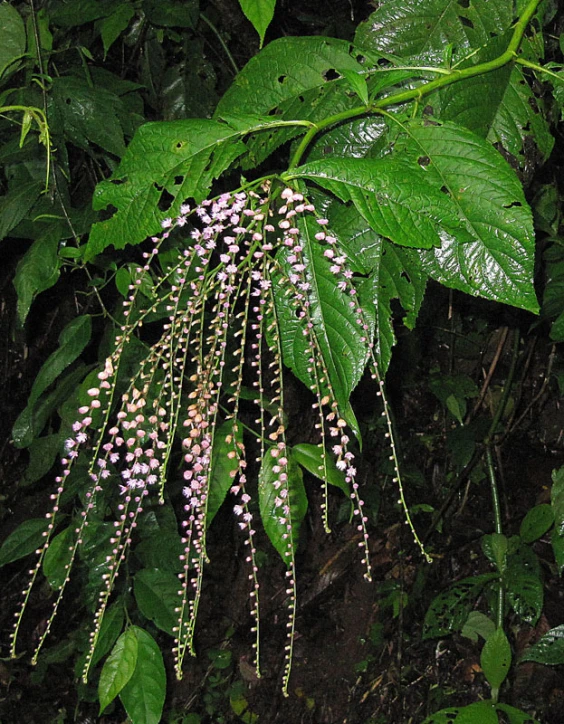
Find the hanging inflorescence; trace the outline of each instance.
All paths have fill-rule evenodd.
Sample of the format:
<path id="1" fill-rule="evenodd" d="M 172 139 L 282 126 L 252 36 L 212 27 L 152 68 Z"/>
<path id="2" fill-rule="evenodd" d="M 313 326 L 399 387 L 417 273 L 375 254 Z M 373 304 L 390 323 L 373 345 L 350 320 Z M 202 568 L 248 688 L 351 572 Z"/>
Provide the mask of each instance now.
<path id="1" fill-rule="evenodd" d="M 229 462 L 228 492 L 238 526 L 245 540 L 257 673 L 259 677 L 259 584 L 256 548 L 257 488 L 248 481 L 248 451 L 252 449 L 260 468 L 258 489 L 271 504 L 268 514 L 276 530 L 276 547 L 286 566 L 287 643 L 283 688 L 287 688 L 291 666 L 297 606 L 295 549 L 299 514 L 294 503 L 291 456 L 287 438 L 284 392 L 281 304 L 288 304 L 307 349 L 302 376 L 313 394 L 320 459 L 319 475 L 324 487 L 322 511 L 325 528 L 329 530 L 327 491 L 330 464 L 340 469 L 348 486 L 359 533 L 366 579 L 371 576 L 366 521 L 358 482 L 350 428 L 339 403 L 318 335 L 309 255 L 313 243 L 321 250 L 323 263 L 355 316 L 358 332 L 380 395 L 383 391 L 373 342 L 374 328 L 359 303 L 347 257 L 312 204 L 297 191 L 286 187 L 278 197 L 266 185 L 204 201 L 195 208 L 183 204 L 176 219 L 167 219 L 132 277 L 113 348 L 87 392 L 67 442 L 41 546 L 16 615 L 12 644 L 13 656 L 23 614 L 61 515 L 62 499 L 76 466 L 86 464 L 86 485 L 80 492 L 85 505 L 69 532 L 64 579 L 56 591 L 52 611 L 34 654 L 34 662 L 49 633 L 87 533 L 110 508 L 116 512 L 98 593 L 83 677 L 87 678 L 104 617 L 148 498 L 165 499 L 167 478 L 182 475 L 182 571 L 179 576 L 175 656 L 177 676 L 181 676 L 185 652 L 194 653 L 193 641 L 207 555 L 207 529 L 215 511 L 210 509 L 210 488 L 218 450 Z M 405 505 L 387 404 L 384 399 L 384 411 L 401 498 Z M 256 417 L 241 409 L 242 387 L 251 388 Z M 132 364 L 131 348 L 138 350 Z"/>

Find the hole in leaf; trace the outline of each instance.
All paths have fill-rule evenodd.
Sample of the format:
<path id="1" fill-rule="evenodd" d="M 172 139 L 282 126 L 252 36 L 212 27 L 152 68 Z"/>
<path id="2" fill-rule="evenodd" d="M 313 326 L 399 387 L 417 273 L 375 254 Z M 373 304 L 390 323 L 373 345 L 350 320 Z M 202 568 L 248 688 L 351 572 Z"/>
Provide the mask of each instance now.
<path id="1" fill-rule="evenodd" d="M 423 168 L 429 165 L 431 161 L 429 157 L 427 156 L 422 156 L 418 157 L 417 162 Z"/>
<path id="2" fill-rule="evenodd" d="M 407 272 L 405 270 L 403 271 L 402 271 L 400 275 L 402 279 L 403 279 L 408 282 L 406 283 L 411 283 L 411 279 Z"/>
<path id="3" fill-rule="evenodd" d="M 459 5 L 464 8 L 468 8 L 470 5 L 470 0 L 457 0 L 458 4 Z"/>
<path id="4" fill-rule="evenodd" d="M 66 104 L 69 105 L 72 103 L 72 99 L 70 98 L 66 98 L 65 101 Z"/>
<path id="5" fill-rule="evenodd" d="M 365 56 L 361 55 L 363 54 L 358 54 L 356 57 L 357 62 L 361 64 L 364 64 L 366 60 Z"/>
<path id="6" fill-rule="evenodd" d="M 433 115 L 434 111 L 433 107 L 430 105 L 426 105 L 423 110 L 423 115 L 427 115 L 428 116 Z"/>
<path id="7" fill-rule="evenodd" d="M 339 79 L 342 76 L 334 69 L 330 68 L 322 73 L 322 75 L 325 81 L 331 81 Z"/>
<path id="8" fill-rule="evenodd" d="M 283 84 L 285 81 L 287 77 L 286 75 L 282 75 L 278 77 L 278 83 Z"/>
<path id="9" fill-rule="evenodd" d="M 123 184 L 126 183 L 127 179 L 127 177 L 120 179 L 111 179 L 109 180 L 111 184 L 118 186 Z"/>
<path id="10" fill-rule="evenodd" d="M 333 153 L 333 148 L 331 145 L 327 145 L 323 147 L 323 154 L 325 155 L 329 155 Z"/>
<path id="11" fill-rule="evenodd" d="M 440 188 L 440 191 L 445 194 L 450 196 L 450 192 L 448 188 L 444 185 Z"/>
<path id="12" fill-rule="evenodd" d="M 177 141 L 175 145 L 175 149 L 177 150 L 181 150 L 186 144 L 186 141 Z"/>
<path id="13" fill-rule="evenodd" d="M 521 207 L 522 205 L 522 203 L 518 201 L 514 201 L 509 204 L 504 204 L 504 208 L 508 209 L 516 207 Z"/>
<path id="14" fill-rule="evenodd" d="M 469 19 L 463 16 L 458 16 L 459 20 L 463 26 L 473 29 L 475 27 L 474 26 L 473 22 Z"/>
<path id="15" fill-rule="evenodd" d="M 174 184 L 177 185 L 181 185 L 184 179 L 184 177 L 182 176 L 175 176 L 174 180 Z"/>
<path id="16" fill-rule="evenodd" d="M 380 58 L 377 62 L 377 65 L 382 67 L 383 66 L 387 66 L 388 64 L 388 60 L 384 58 Z"/>
<path id="17" fill-rule="evenodd" d="M 166 189 L 162 189 L 158 204 L 157 205 L 160 211 L 167 212 L 171 207 L 174 201 L 174 197 Z M 153 184 L 158 188 L 159 188 L 157 184 Z"/>

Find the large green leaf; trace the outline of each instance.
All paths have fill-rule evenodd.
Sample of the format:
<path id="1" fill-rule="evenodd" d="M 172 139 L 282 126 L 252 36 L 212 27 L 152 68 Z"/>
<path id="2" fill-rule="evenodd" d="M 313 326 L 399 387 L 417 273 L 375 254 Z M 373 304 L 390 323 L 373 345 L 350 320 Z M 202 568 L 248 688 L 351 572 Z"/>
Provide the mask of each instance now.
<path id="1" fill-rule="evenodd" d="M 465 623 L 476 599 L 486 585 L 496 578 L 496 574 L 484 574 L 479 576 L 463 579 L 435 597 L 430 606 L 425 617 L 423 627 L 423 639 L 445 636 L 460 630 Z"/>
<path id="2" fill-rule="evenodd" d="M 130 679 L 136 668 L 138 660 L 138 640 L 136 634 L 135 627 L 129 627 L 118 639 L 104 665 L 101 672 L 98 687 L 98 694 L 100 705 L 100 713 L 113 701 Z"/>
<path id="3" fill-rule="evenodd" d="M 2 41 L 0 44 L 0 82 L 3 76 L 9 70 L 10 66 L 24 55 L 26 48 L 26 34 L 24 22 L 16 9 L 8 3 L 0 3 L 0 26 L 2 29 Z"/>
<path id="4" fill-rule="evenodd" d="M 494 633 L 490 635 L 485 643 L 481 653 L 481 667 L 490 685 L 494 691 L 498 690 L 508 674 L 512 659 L 510 646 L 506 635 L 502 628 L 498 628 Z"/>
<path id="5" fill-rule="evenodd" d="M 552 629 L 540 638 L 538 642 L 526 650 L 521 659 L 524 661 L 534 661 L 546 665 L 560 665 L 564 663 L 564 624 Z"/>
<path id="6" fill-rule="evenodd" d="M 465 707 L 461 707 L 458 715 L 454 721 L 458 724 L 499 724 L 499 720 L 495 706 L 492 701 L 479 701 Z"/>
<path id="7" fill-rule="evenodd" d="M 438 64 L 443 60 L 445 50 L 450 43 L 456 49 L 456 57 L 464 57 L 469 51 L 483 45 L 491 38 L 491 34 L 498 34 L 509 28 L 514 20 L 512 0 L 475 0 L 462 2 L 458 0 L 414 0 L 410 3 L 403 0 L 387 0 L 358 27 L 354 42 L 360 47 L 400 56 L 405 59 L 417 60 Z"/>
<path id="8" fill-rule="evenodd" d="M 38 181 L 29 181 L 22 183 L 18 182 L 15 188 L 11 188 L 7 194 L 0 197 L 0 240 L 7 236 L 12 229 L 17 226 L 20 222 L 27 214 L 40 195 L 43 184 Z M 0 4 L 0 10 L 6 6 Z"/>
<path id="9" fill-rule="evenodd" d="M 2 566 L 26 556 L 35 551 L 44 541 L 43 533 L 47 530 L 47 521 L 43 518 L 32 518 L 25 521 L 16 528 L 4 541 L 0 549 L 0 566 Z"/>
<path id="10" fill-rule="evenodd" d="M 283 103 L 294 100 L 306 91 L 336 82 L 343 70 L 361 73 L 365 72 L 363 68 L 351 54 L 351 45 L 347 41 L 326 37 L 285 37 L 274 41 L 253 57 L 238 75 L 217 106 L 215 117 L 222 117 L 224 113 L 256 113 L 267 115 Z"/>
<path id="11" fill-rule="evenodd" d="M 443 192 L 464 225 L 454 233 L 448 229 L 443 230 L 441 248 L 421 251 L 422 266 L 427 273 L 442 284 L 478 296 L 537 312 L 538 306 L 533 285 L 534 261 L 534 236 L 531 213 L 516 174 L 496 150 L 485 141 L 469 131 L 449 123 L 441 124 L 422 121 L 405 125 L 405 136 L 396 143 L 396 150 L 411 159 L 413 165 L 423 165 L 428 175 L 428 181 Z"/>
<path id="12" fill-rule="evenodd" d="M 460 223 L 459 217 L 445 193 L 432 183 L 423 167 L 400 158 L 389 156 L 381 159 L 330 158 L 306 164 L 290 174 L 289 178 L 307 178 L 313 180 L 336 195 L 345 203 L 352 201 L 360 213 L 377 233 L 401 245 L 419 248 L 429 248 L 440 245 L 440 228 L 450 228 L 453 232 Z"/>
<path id="13" fill-rule="evenodd" d="M 300 527 L 307 511 L 307 498 L 303 482 L 303 475 L 300 466 L 296 463 L 288 450 L 287 487 L 290 504 L 290 516 L 284 516 L 281 504 L 277 505 L 282 487 L 275 488 L 275 484 L 279 477 L 279 472 L 275 472 L 278 458 L 271 455 L 275 448 L 269 448 L 263 459 L 259 475 L 259 505 L 261 518 L 265 530 L 272 544 L 286 564 L 290 561 L 287 556 L 289 543 L 287 525 L 291 524 L 291 541 L 294 551 L 297 546 Z"/>
<path id="14" fill-rule="evenodd" d="M 330 115 L 358 106 L 359 100 L 354 93 L 346 92 L 350 88 L 343 72 L 364 74 L 368 71 L 355 59 L 358 54 L 347 41 L 323 37 L 286 37 L 275 40 L 254 56 L 236 77 L 233 83 L 218 103 L 214 117 L 219 118 L 233 114 L 256 114 L 289 120 L 303 119 L 315 122 L 323 119 Z M 283 143 L 293 138 L 300 132 L 299 128 L 281 128 L 267 131 L 250 140 L 248 157 L 242 161 L 244 167 L 256 165 Z"/>
<path id="15" fill-rule="evenodd" d="M 110 205 L 118 209 L 111 218 L 93 225 L 85 255 L 87 261 L 111 245 L 120 250 L 128 244 L 138 244 L 148 236 L 159 232 L 163 220 L 178 213 L 181 204 L 193 197 L 198 203 L 205 198 L 213 181 L 246 149 L 239 139 L 240 134 L 227 126 L 210 120 L 190 119 L 182 121 L 147 123 L 138 130 L 126 151 L 120 164 L 110 179 L 102 182 L 96 188 L 93 203 L 96 209 L 105 209 Z M 159 203 L 166 198 L 171 199 L 167 208 L 162 210 Z"/>
<path id="16" fill-rule="evenodd" d="M 135 575 L 134 582 L 135 599 L 142 614 L 148 619 L 154 622 L 157 627 L 173 636 L 173 630 L 178 624 L 178 614 L 174 612 L 178 604 L 178 576 L 168 570 L 148 569 L 142 569 Z"/>
<path id="17" fill-rule="evenodd" d="M 126 684 L 120 692 L 120 698 L 131 721 L 135 724 L 160 724 L 166 691 L 166 674 L 161 652 L 157 644 L 151 636 L 141 628 L 134 626 L 132 628 L 138 643 L 138 650 L 137 663 L 134 671 Z"/>
<path id="18" fill-rule="evenodd" d="M 350 296 L 338 287 L 340 279 L 330 271 L 330 262 L 324 255 L 325 247 L 314 237 L 320 228 L 313 218 L 307 218 L 300 226 L 300 241 L 302 245 L 306 268 L 306 277 L 311 286 L 308 292 L 309 312 L 317 342 L 325 364 L 336 400 L 343 411 L 346 407 L 350 394 L 360 379 L 366 363 L 366 349 L 354 310 L 350 306 Z M 273 279 L 276 308 L 280 326 L 281 342 L 284 362 L 305 385 L 312 386 L 312 376 L 309 370 L 310 342 L 304 334 L 305 322 L 297 318 L 295 306 L 291 300 L 291 295 L 286 295 L 287 286 L 278 276 Z M 285 278 L 291 273 L 287 259 L 288 251 L 283 247 L 278 256 Z"/>
<path id="19" fill-rule="evenodd" d="M 60 273 L 60 262 L 58 256 L 58 248 L 61 238 L 62 229 L 60 224 L 51 224 L 45 232 L 36 239 L 19 262 L 16 271 L 13 282 L 16 289 L 18 300 L 17 305 L 19 321 L 22 325 L 25 321 L 36 295 L 52 287 L 58 280 Z"/>
<path id="20" fill-rule="evenodd" d="M 95 667 L 100 660 L 112 648 L 122 629 L 125 616 L 124 605 L 123 600 L 118 600 L 108 608 L 103 618 L 96 644 L 91 661 L 91 668 Z M 80 669 L 82 670 L 84 663 Z"/>
<path id="21" fill-rule="evenodd" d="M 92 325 L 90 315 L 83 315 L 74 319 L 64 328 L 59 337 L 59 346 L 46 360 L 36 377 L 28 399 L 28 406 L 32 406 L 41 395 L 82 352 L 90 340 Z"/>

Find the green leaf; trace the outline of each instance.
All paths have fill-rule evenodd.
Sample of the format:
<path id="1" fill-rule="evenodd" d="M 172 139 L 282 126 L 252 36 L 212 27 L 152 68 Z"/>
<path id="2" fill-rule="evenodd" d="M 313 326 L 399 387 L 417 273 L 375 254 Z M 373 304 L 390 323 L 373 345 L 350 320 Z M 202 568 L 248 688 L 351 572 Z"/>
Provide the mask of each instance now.
<path id="1" fill-rule="evenodd" d="M 479 641 L 477 636 L 481 636 L 485 641 L 496 629 L 495 623 L 487 616 L 479 611 L 471 611 L 468 616 L 467 620 L 461 631 L 461 635 L 466 637 L 475 642 Z"/>
<path id="2" fill-rule="evenodd" d="M 138 664 L 138 638 L 136 634 L 136 627 L 129 627 L 118 639 L 106 661 L 102 669 L 98 686 L 98 694 L 100 705 L 100 714 L 114 700 L 131 678 Z"/>
<path id="3" fill-rule="evenodd" d="M 92 657 L 91 664 L 92 669 L 103 658 L 113 645 L 120 634 L 125 617 L 123 600 L 118 600 L 109 607 L 105 613 Z"/>
<path id="4" fill-rule="evenodd" d="M 482 669 L 493 691 L 497 691 L 505 679 L 508 673 L 512 658 L 510 646 L 506 635 L 502 628 L 498 628 L 486 641 L 482 650 L 480 660 Z"/>
<path id="5" fill-rule="evenodd" d="M 469 613 L 485 585 L 496 579 L 497 575 L 492 573 L 463 579 L 435 597 L 428 610 L 423 623 L 423 639 L 445 636 L 460 630 L 468 619 Z"/>
<path id="6" fill-rule="evenodd" d="M 504 703 L 496 703 L 496 710 L 502 712 L 507 716 L 508 724 L 541 724 L 528 713 Z"/>
<path id="7" fill-rule="evenodd" d="M 461 708 L 459 714 L 455 720 L 456 724 L 499 724 L 499 720 L 496 711 L 495 705 L 490 701 L 480 701 Z"/>
<path id="8" fill-rule="evenodd" d="M 287 555 L 289 544 L 286 537 L 288 533 L 281 505 L 275 504 L 279 498 L 279 492 L 280 488 L 276 489 L 274 483 L 278 480 L 279 474 L 273 470 L 277 463 L 277 458 L 272 455 L 276 448 L 268 448 L 263 459 L 259 475 L 259 505 L 261 518 L 265 530 L 272 544 L 284 562 L 289 563 Z M 291 544 L 295 550 L 297 546 L 300 526 L 305 516 L 307 509 L 307 498 L 303 482 L 303 476 L 300 466 L 295 462 L 288 449 L 287 482 L 290 505 L 290 516 L 285 516 L 290 519 L 291 531 Z"/>
<path id="9" fill-rule="evenodd" d="M 250 114 L 275 117 L 280 120 L 308 120 L 314 122 L 323 120 L 328 116 L 358 106 L 358 99 L 351 93 L 347 94 L 348 83 L 342 74 L 346 70 L 362 74 L 367 72 L 355 57 L 359 55 L 349 43 L 336 39 L 321 37 L 285 37 L 274 41 L 253 57 L 237 76 L 217 106 L 214 117 L 218 118 L 232 114 Z M 273 129 L 248 141 L 249 154 L 242 160 L 243 168 L 253 168 L 283 143 L 289 141 L 302 131 L 298 127 Z"/>
<path id="10" fill-rule="evenodd" d="M 422 250 L 421 255 L 424 270 L 441 284 L 478 296 L 537 312 L 538 306 L 533 285 L 534 261 L 534 236 L 531 213 L 516 174 L 496 150 L 473 133 L 449 123 L 425 125 L 425 121 L 405 125 L 404 147 L 399 139 L 395 149 L 411 159 L 414 166 L 424 164 L 429 181 L 442 191 L 464 226 L 456 230 L 445 228 L 441 235 L 442 243 L 440 249 Z"/>
<path id="11" fill-rule="evenodd" d="M 506 578 L 507 597 L 508 601 L 515 612 L 524 620 L 534 626 L 537 622 L 542 612 L 544 599 L 544 590 L 542 582 L 538 575 L 524 571 L 517 570 L 513 565 L 508 571 Z"/>
<path id="12" fill-rule="evenodd" d="M 291 449 L 293 459 L 310 473 L 321 480 L 323 480 L 324 467 L 323 454 L 323 449 L 318 445 L 304 443 L 293 446 Z M 325 451 L 325 466 L 327 473 L 327 478 L 326 482 L 341 489 L 348 496 L 350 496 L 350 489 L 345 480 L 345 475 L 343 471 L 338 470 L 333 459 L 327 451 Z"/>
<path id="13" fill-rule="evenodd" d="M 136 724 L 160 724 L 166 692 L 166 674 L 161 651 L 152 637 L 142 629 L 134 626 L 132 627 L 138 643 L 138 651 L 137 664 L 131 677 L 120 693 L 120 698 L 129 717 Z"/>
<path id="14" fill-rule="evenodd" d="M 242 441 L 242 427 L 238 423 L 235 439 L 228 443 L 225 437 L 233 435 L 233 421 L 227 421 L 217 428 L 214 433 L 213 451 L 206 515 L 206 520 L 209 526 L 224 501 L 230 488 L 233 484 L 234 476 L 238 468 L 237 456 L 229 457 L 227 456 L 234 453 L 234 445 Z"/>
<path id="15" fill-rule="evenodd" d="M 346 69 L 342 71 L 342 72 L 350 86 L 359 97 L 362 102 L 367 106 L 369 102 L 368 86 L 365 77 L 354 71 Z"/>
<path id="16" fill-rule="evenodd" d="M 118 250 L 129 244 L 138 244 L 148 236 L 158 233 L 165 218 L 175 216 L 186 199 L 195 198 L 198 203 L 206 197 L 213 181 L 246 149 L 238 138 L 240 134 L 224 124 L 202 119 L 190 119 L 182 121 L 147 123 L 137 131 L 112 177 L 96 186 L 93 204 L 96 209 L 106 209 L 110 204 L 117 209 L 111 218 L 93 225 L 84 258 L 88 261 L 112 244 Z M 159 207 L 160 200 L 170 196 L 172 200 L 164 212 Z"/>
<path id="17" fill-rule="evenodd" d="M 28 407 L 32 406 L 42 394 L 83 351 L 90 340 L 92 325 L 90 315 L 82 315 L 72 320 L 62 331 L 59 337 L 59 347 L 48 358 L 40 370 L 33 384 L 28 400 Z"/>
<path id="18" fill-rule="evenodd" d="M 457 707 L 449 707 L 436 712 L 425 719 L 421 724 L 453 724 L 461 709 Z"/>
<path id="19" fill-rule="evenodd" d="M 125 2 L 120 4 L 113 10 L 112 14 L 102 19 L 99 23 L 99 27 L 104 49 L 104 60 L 110 48 L 120 35 L 128 26 L 135 13 L 132 4 Z"/>
<path id="20" fill-rule="evenodd" d="M 71 552 L 69 548 L 73 543 L 73 528 L 70 527 L 65 529 L 52 539 L 46 552 L 42 562 L 43 572 L 51 587 L 56 590 L 60 588 L 64 583 L 69 571 L 66 567 L 70 562 L 71 558 Z"/>
<path id="21" fill-rule="evenodd" d="M 40 181 L 30 181 L 28 182 L 20 183 L 14 188 L 10 189 L 8 193 L 0 198 L 0 240 L 4 239 L 20 222 L 28 213 L 40 195 L 43 185 Z M 0 3 L 0 11 L 6 6 Z"/>
<path id="22" fill-rule="evenodd" d="M 51 13 L 51 19 L 54 24 L 64 28 L 69 28 L 82 25 L 94 21 L 111 13 L 111 3 L 102 3 L 97 0 L 73 0 L 73 3 L 58 3 L 53 9 Z"/>
<path id="23" fill-rule="evenodd" d="M 300 227 L 300 241 L 302 245 L 307 278 L 311 286 L 309 292 L 309 312 L 320 351 L 331 382 L 332 389 L 341 411 L 345 410 L 352 390 L 358 384 L 366 363 L 366 349 L 362 339 L 362 333 L 347 293 L 338 288 L 339 278 L 330 271 L 330 263 L 323 253 L 325 248 L 314 238 L 320 227 L 309 217 Z M 285 293 L 289 286 L 277 275 L 273 280 L 277 315 L 279 319 L 282 349 L 284 362 L 304 384 L 310 387 L 313 382 L 308 363 L 310 342 L 303 333 L 305 322 L 297 318 L 295 306 Z M 277 255 L 286 280 L 289 276 L 291 267 L 286 258 L 289 252 L 285 248 Z"/>
<path id="24" fill-rule="evenodd" d="M 244 14 L 251 23 L 259 35 L 260 39 L 260 47 L 262 48 L 266 31 L 273 17 L 276 4 L 276 0 L 239 0 L 241 8 Z"/>
<path id="25" fill-rule="evenodd" d="M 71 76 L 66 76 L 54 79 L 50 96 L 52 123 L 58 134 L 64 133 L 75 145 L 87 151 L 91 151 L 91 144 L 95 143 L 108 152 L 121 157 L 125 150 L 123 116 L 129 115 L 123 99 L 111 91 L 102 87 L 89 85 L 85 79 Z"/>
<path id="26" fill-rule="evenodd" d="M 525 543 L 531 543 L 537 540 L 547 532 L 554 523 L 554 513 L 550 504 L 542 504 L 533 507 L 527 513 L 521 524 L 519 535 Z"/>
<path id="27" fill-rule="evenodd" d="M 278 39 L 269 44 L 250 60 L 238 75 L 217 106 L 215 117 L 221 117 L 225 114 L 240 113 L 267 115 L 282 104 L 296 99 L 306 91 L 333 84 L 344 70 L 361 73 L 365 72 L 362 66 L 350 53 L 351 47 L 349 42 L 343 40 L 320 36 L 316 37 L 287 37 Z"/>
<path id="28" fill-rule="evenodd" d="M 20 485 L 25 487 L 32 484 L 42 478 L 52 467 L 62 444 L 61 433 L 57 433 L 34 439 L 29 448 L 29 462 L 23 477 L 20 481 Z"/>
<path id="29" fill-rule="evenodd" d="M 509 28 L 513 22 L 513 2 L 492 2 L 488 0 L 473 0 L 469 3 L 450 0 L 419 0 L 407 3 L 403 0 L 387 0 L 358 27 L 354 41 L 359 47 L 400 56 L 405 60 L 409 58 L 440 65 L 449 42 L 456 48 L 456 59 L 490 40 L 492 34 L 498 34 Z"/>
<path id="30" fill-rule="evenodd" d="M 8 75 L 9 67 L 24 55 L 26 48 L 26 34 L 24 22 L 16 9 L 8 3 L 2 2 L 0 5 L 0 26 L 2 29 L 2 42 L 0 45 L 0 81 Z"/>
<path id="31" fill-rule="evenodd" d="M 199 13 L 198 0 L 143 0 L 143 10 L 148 20 L 154 25 L 160 27 L 195 28 L 199 17 Z"/>
<path id="32" fill-rule="evenodd" d="M 564 467 L 563 467 L 552 472 L 552 477 L 553 483 L 551 491 L 551 505 L 554 515 L 554 527 L 551 537 L 551 541 L 560 576 L 564 570 Z"/>
<path id="33" fill-rule="evenodd" d="M 154 622 L 157 627 L 171 635 L 175 635 L 172 629 L 178 625 L 178 614 L 174 612 L 178 604 L 178 579 L 176 575 L 169 571 L 154 569 L 142 569 L 134 576 L 134 587 L 135 599 L 142 614 L 148 619 Z"/>
<path id="34" fill-rule="evenodd" d="M 559 665 L 564 663 L 564 623 L 550 630 L 544 635 L 532 646 L 526 650 L 521 658 L 521 661 L 532 661 L 546 665 Z"/>
<path id="35" fill-rule="evenodd" d="M 345 203 L 352 201 L 359 212 L 375 232 L 397 244 L 419 248 L 430 248 L 440 245 L 440 229 L 446 227 L 454 231 L 460 223 L 457 211 L 440 188 L 429 182 L 428 175 L 422 166 L 391 156 L 380 159 L 331 158 L 306 164 L 286 176 L 290 178 L 307 178 L 313 180 L 336 195 Z"/>
<path id="36" fill-rule="evenodd" d="M 61 228 L 59 224 L 54 224 L 42 235 L 37 238 L 26 252 L 18 264 L 13 282 L 17 293 L 18 300 L 17 305 L 19 321 L 23 326 L 36 295 L 52 287 L 58 280 L 60 273 L 60 264 L 58 256 L 58 248 L 61 238 Z"/>
<path id="37" fill-rule="evenodd" d="M 33 552 L 41 546 L 44 541 L 43 533 L 47 530 L 48 521 L 44 518 L 33 518 L 23 522 L 5 539 L 0 549 L 0 567 L 26 556 Z"/>

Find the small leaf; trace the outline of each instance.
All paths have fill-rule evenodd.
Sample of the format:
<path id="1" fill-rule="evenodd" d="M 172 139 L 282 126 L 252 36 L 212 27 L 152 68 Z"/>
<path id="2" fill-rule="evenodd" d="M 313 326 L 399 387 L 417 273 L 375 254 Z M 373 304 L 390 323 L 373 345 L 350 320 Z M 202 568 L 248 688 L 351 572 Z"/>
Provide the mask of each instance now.
<path id="1" fill-rule="evenodd" d="M 564 624 L 563 624 L 552 629 L 540 638 L 538 642 L 525 651 L 521 659 L 523 661 L 532 661 L 546 665 L 557 665 L 564 664 Z"/>
<path id="2" fill-rule="evenodd" d="M 493 691 L 498 690 L 508 674 L 512 659 L 511 650 L 507 637 L 502 628 L 498 628 L 486 641 L 481 653 L 481 666 L 485 676 Z"/>
<path id="3" fill-rule="evenodd" d="M 348 496 L 350 496 L 350 489 L 345 480 L 345 475 L 343 471 L 338 470 L 332 457 L 318 445 L 303 443 L 292 447 L 292 456 L 297 463 L 306 469 L 309 473 L 322 480 L 323 480 L 324 463 L 322 456 L 326 455 L 325 467 L 327 471 L 327 482 L 330 484 L 339 488 Z"/>
<path id="4" fill-rule="evenodd" d="M 26 48 L 26 35 L 25 26 L 21 16 L 15 8 L 9 3 L 0 3 L 0 26 L 2 29 L 2 41 L 0 44 L 0 80 L 12 64 L 24 55 Z"/>
<path id="5" fill-rule="evenodd" d="M 554 512 L 549 504 L 541 504 L 530 509 L 523 520 L 520 529 L 520 536 L 525 543 L 531 543 L 537 540 L 547 532 L 554 523 Z"/>
<path id="6" fill-rule="evenodd" d="M 368 87 L 365 77 L 359 73 L 345 68 L 342 73 L 351 87 L 359 97 L 362 102 L 367 106 L 369 102 Z"/>
<path id="7" fill-rule="evenodd" d="M 104 60 L 110 48 L 120 35 L 128 26 L 135 13 L 133 6 L 129 3 L 121 3 L 113 10 L 112 14 L 99 21 L 99 27 L 104 49 Z"/>
<path id="8" fill-rule="evenodd" d="M 0 566 L 2 566 L 26 556 L 33 552 L 41 546 L 44 540 L 43 532 L 47 530 L 48 521 L 43 518 L 32 518 L 19 525 L 4 541 L 0 549 Z"/>
<path id="9" fill-rule="evenodd" d="M 72 552 L 69 549 L 73 542 L 73 528 L 70 527 L 65 529 L 51 540 L 44 557 L 42 565 L 44 574 L 52 588 L 56 590 L 62 586 L 68 574 L 68 570 L 66 567 L 70 562 Z"/>
<path id="10" fill-rule="evenodd" d="M 138 644 L 137 666 L 126 684 L 120 692 L 120 698 L 129 717 L 134 724 L 160 724 L 166 692 L 166 674 L 161 652 L 157 644 L 151 636 L 141 628 L 134 626 L 132 628 Z"/>
<path id="11" fill-rule="evenodd" d="M 234 452 L 234 446 L 242 441 L 242 426 L 238 424 L 235 438 L 231 443 L 226 442 L 226 436 L 233 436 L 233 421 L 227 421 L 215 430 L 214 437 L 211 470 L 206 515 L 207 525 L 211 523 L 225 499 L 234 479 L 234 474 L 238 468 L 238 461 L 236 456 L 232 457 L 227 457 Z"/>
<path id="12" fill-rule="evenodd" d="M 58 280 L 60 273 L 60 261 L 58 257 L 58 246 L 60 242 L 62 230 L 59 224 L 54 224 L 42 235 L 38 237 L 20 260 L 17 267 L 13 282 L 18 298 L 18 317 L 20 324 L 24 324 L 36 295 L 52 287 Z"/>
<path id="13" fill-rule="evenodd" d="M 0 240 L 5 238 L 26 216 L 39 197 L 42 187 L 42 183 L 37 181 L 28 181 L 30 182 L 19 183 L 5 195 L 0 197 Z M 0 10 L 6 6 L 0 3 Z"/>
<path id="14" fill-rule="evenodd" d="M 479 611 L 471 611 L 466 622 L 461 631 L 461 635 L 466 637 L 475 642 L 479 641 L 477 636 L 481 636 L 485 641 L 496 629 L 495 623 L 487 616 Z"/>
<path id="15" fill-rule="evenodd" d="M 100 714 L 114 700 L 131 678 L 136 668 L 138 661 L 138 639 L 136 635 L 136 627 L 129 627 L 118 639 L 104 665 L 101 672 L 98 688 L 98 693 L 100 704 Z"/>
<path id="16" fill-rule="evenodd" d="M 259 35 L 260 39 L 260 47 L 262 48 L 266 31 L 273 17 L 276 4 L 276 0 L 239 0 L 241 8 L 244 14 L 251 23 Z"/>
<path id="17" fill-rule="evenodd" d="M 171 635 L 175 635 L 172 629 L 178 625 L 178 614 L 174 612 L 178 604 L 178 579 L 176 575 L 169 571 L 154 569 L 142 569 L 134 576 L 134 587 L 135 599 L 142 614 L 148 619 L 154 622 L 157 627 Z"/>
<path id="18" fill-rule="evenodd" d="M 91 661 L 92 669 L 110 649 L 113 645 L 120 634 L 122 629 L 125 616 L 123 600 L 118 600 L 108 608 L 104 616 Z"/>
<path id="19" fill-rule="evenodd" d="M 266 452 L 262 462 L 259 478 L 259 504 L 261 518 L 266 532 L 272 544 L 284 562 L 288 563 L 287 553 L 289 545 L 287 538 L 288 533 L 287 526 L 289 521 L 291 528 L 291 543 L 296 549 L 298 541 L 300 525 L 304 518 L 307 510 L 307 498 L 303 482 L 303 477 L 301 469 L 290 454 L 288 449 L 287 481 L 290 510 L 290 516 L 285 516 L 282 511 L 282 505 L 275 502 L 280 499 L 279 493 L 280 488 L 276 489 L 273 484 L 280 477 L 273 469 L 277 463 L 277 458 L 271 454 L 276 448 L 269 448 Z"/>

